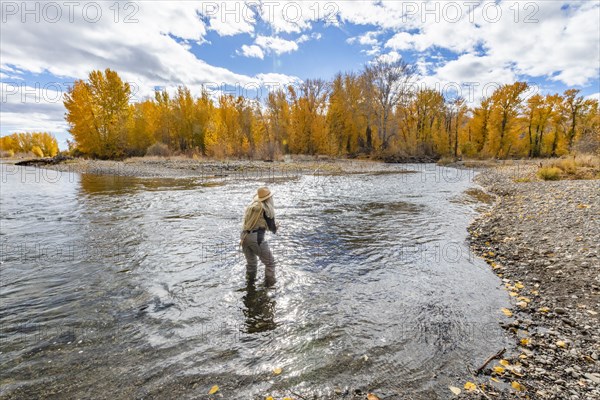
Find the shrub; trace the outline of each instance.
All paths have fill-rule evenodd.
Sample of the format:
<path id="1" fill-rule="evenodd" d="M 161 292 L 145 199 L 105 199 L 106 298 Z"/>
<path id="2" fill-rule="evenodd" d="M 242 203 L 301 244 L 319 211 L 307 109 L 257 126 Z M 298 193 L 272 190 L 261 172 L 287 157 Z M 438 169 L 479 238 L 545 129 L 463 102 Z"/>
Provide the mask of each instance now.
<path id="1" fill-rule="evenodd" d="M 531 182 L 531 178 L 527 177 L 519 177 L 521 178 L 516 178 L 515 177 L 514 182 L 519 183 L 524 183 Z"/>
<path id="2" fill-rule="evenodd" d="M 598 157 L 591 155 L 578 155 L 550 162 L 548 166 L 560 169 L 562 173 L 562 178 L 575 179 L 594 179 L 600 170 L 600 162 L 598 162 Z"/>
<path id="3" fill-rule="evenodd" d="M 0 150 L 0 158 L 10 158 L 14 157 L 14 151 L 12 150 Z"/>
<path id="4" fill-rule="evenodd" d="M 44 154 L 42 150 L 39 146 L 33 146 L 31 150 L 32 153 L 37 157 L 44 157 Z"/>
<path id="5" fill-rule="evenodd" d="M 563 159 L 553 163 L 552 166 L 556 167 L 568 174 L 574 174 L 577 170 L 578 165 L 577 164 L 575 160 L 571 158 L 567 159 Z"/>
<path id="6" fill-rule="evenodd" d="M 596 168 L 600 167 L 600 158 L 597 156 L 590 154 L 581 154 L 583 155 L 578 155 L 577 154 L 576 159 L 578 166 L 583 167 L 592 168 Z"/>
<path id="7" fill-rule="evenodd" d="M 455 162 L 456 161 L 453 157 L 447 156 L 443 156 L 445 157 L 440 158 L 437 163 L 438 165 L 443 166 L 449 165 Z"/>
<path id="8" fill-rule="evenodd" d="M 560 180 L 561 176 L 561 169 L 556 167 L 543 167 L 538 170 L 538 177 L 544 180 Z"/>
<path id="9" fill-rule="evenodd" d="M 150 146 L 146 151 L 146 156 L 153 156 L 168 157 L 172 154 L 168 146 L 165 144 L 158 142 Z"/>

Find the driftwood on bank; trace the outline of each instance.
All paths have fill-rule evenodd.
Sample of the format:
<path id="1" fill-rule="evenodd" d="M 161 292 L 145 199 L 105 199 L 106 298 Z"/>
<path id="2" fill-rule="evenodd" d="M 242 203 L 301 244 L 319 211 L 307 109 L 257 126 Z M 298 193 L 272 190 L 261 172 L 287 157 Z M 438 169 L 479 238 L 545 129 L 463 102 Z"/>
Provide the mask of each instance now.
<path id="1" fill-rule="evenodd" d="M 475 372 L 475 375 L 479 375 L 492 360 L 502 357 L 506 350 L 504 347 L 503 349 L 499 351 L 493 355 L 489 357 L 488 358 Z"/>
<path id="2" fill-rule="evenodd" d="M 382 156 L 381 160 L 386 163 L 436 163 L 439 159 L 439 157 L 417 156 L 412 156 L 392 155 Z"/>
<path id="3" fill-rule="evenodd" d="M 54 165 L 59 164 L 67 160 L 74 159 L 71 157 L 60 155 L 53 157 L 30 159 L 17 162 L 15 165 L 20 166 L 33 166 L 50 165 Z"/>

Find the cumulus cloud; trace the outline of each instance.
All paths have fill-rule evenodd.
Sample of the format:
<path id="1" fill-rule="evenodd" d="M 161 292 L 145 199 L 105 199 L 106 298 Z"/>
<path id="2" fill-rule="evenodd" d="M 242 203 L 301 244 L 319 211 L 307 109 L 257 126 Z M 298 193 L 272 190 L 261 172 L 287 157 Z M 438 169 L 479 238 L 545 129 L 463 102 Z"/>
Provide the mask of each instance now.
<path id="1" fill-rule="evenodd" d="M 548 1 L 524 3 L 504 1 L 498 3 L 487 0 L 474 5 L 467 2 L 389 2 L 339 1 L 339 19 L 348 23 L 377 27 L 393 34 L 384 44 L 389 50 L 423 52 L 435 49 L 446 49 L 460 56 L 467 54 L 482 58 L 481 63 L 486 64 L 491 63 L 507 70 L 500 75 L 507 76 L 514 75 L 546 78 L 569 85 L 586 85 L 600 74 L 600 43 L 598 39 L 600 3 L 579 0 L 570 2 Z M 361 36 L 349 39 L 349 43 L 356 43 L 371 47 L 368 54 L 378 54 L 377 45 L 370 31 Z M 489 74 L 476 78 L 482 80 Z"/>
<path id="2" fill-rule="evenodd" d="M 2 80 L 16 81 L 16 77 L 26 74 L 26 85 L 35 87 L 37 76 L 43 76 L 45 80 L 56 77 L 58 81 L 85 79 L 91 70 L 110 68 L 116 70 L 134 89 L 135 101 L 152 95 L 154 88 L 159 87 L 171 90 L 178 85 L 186 85 L 197 96 L 206 85 L 244 85 L 260 83 L 261 78 L 237 73 L 217 65 L 212 65 L 199 58 L 191 51 L 192 43 L 203 43 L 208 29 L 220 29 L 219 33 L 224 35 L 232 32 L 220 25 L 214 24 L 215 18 L 205 18 L 203 7 L 204 2 L 198 1 L 180 2 L 135 2 L 135 8 L 128 10 L 120 9 L 120 15 L 114 15 L 113 3 L 95 2 L 101 7 L 100 18 L 92 20 L 76 7 L 71 21 L 67 9 L 63 10 L 63 18 L 54 24 L 43 20 L 36 24 L 34 17 L 23 23 L 20 14 L 6 17 L 0 38 Z M 2 135 L 14 130 L 65 130 L 64 115 L 65 110 L 61 100 L 49 106 L 41 103 L 9 104 L 3 101 L 0 116 L 2 120 Z M 269 43 L 278 51 L 286 51 L 285 43 L 276 41 Z M 248 50 L 258 56 L 257 48 L 250 46 Z"/>
<path id="3" fill-rule="evenodd" d="M 377 37 L 382 33 L 378 31 L 369 31 L 359 36 L 353 37 L 346 40 L 347 43 L 352 44 L 356 43 L 362 45 L 369 46 L 379 45 L 379 40 L 378 42 Z"/>
<path id="4" fill-rule="evenodd" d="M 2 122 L 2 135 L 17 132 L 41 132 L 66 132 L 67 126 L 64 117 L 63 96 L 67 89 L 66 85 L 43 85 L 30 86 L 22 82 L 0 82 L 0 88 L 2 108 L 0 114 Z M 56 136 L 62 149 L 66 147 L 66 134 Z"/>
<path id="5" fill-rule="evenodd" d="M 387 63 L 393 63 L 400 60 L 401 56 L 398 52 L 394 51 L 390 51 L 389 53 L 382 54 L 377 57 L 376 60 Z"/>
<path id="6" fill-rule="evenodd" d="M 292 40 L 288 40 L 277 37 L 265 36 L 259 35 L 255 40 L 255 44 L 261 47 L 265 52 L 269 53 L 273 53 L 279 55 L 295 51 L 299 48 L 297 43 Z"/>
<path id="7" fill-rule="evenodd" d="M 586 99 L 592 100 L 596 100 L 596 101 L 600 102 L 600 92 L 596 93 L 586 96 Z"/>
<path id="8" fill-rule="evenodd" d="M 246 57 L 264 59 L 264 53 L 260 46 L 254 45 L 242 45 L 241 52 L 238 51 L 238 54 L 240 54 Z"/>
<path id="9" fill-rule="evenodd" d="M 300 44 L 307 42 L 313 39 L 318 41 L 323 36 L 319 33 L 315 32 L 311 34 L 303 34 L 294 40 L 289 40 L 274 36 L 270 36 L 258 35 L 255 40 L 253 45 L 242 45 L 241 49 L 236 51 L 236 54 L 248 57 L 252 57 L 264 59 L 265 54 L 272 54 L 279 55 L 287 53 L 291 53 L 298 50 Z"/>

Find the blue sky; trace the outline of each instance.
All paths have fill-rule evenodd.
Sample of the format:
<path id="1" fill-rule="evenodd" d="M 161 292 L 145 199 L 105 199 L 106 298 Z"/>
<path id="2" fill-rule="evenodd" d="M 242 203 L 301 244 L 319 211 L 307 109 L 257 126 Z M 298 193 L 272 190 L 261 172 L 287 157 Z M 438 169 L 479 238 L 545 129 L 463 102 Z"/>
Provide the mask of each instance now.
<path id="1" fill-rule="evenodd" d="M 531 84 L 533 93 L 555 93 L 573 87 L 581 90 L 583 97 L 600 97 L 599 67 L 600 63 L 600 1 L 479 1 L 475 4 L 461 1 L 303 1 L 187 1 L 166 2 L 128 1 L 81 2 L 69 9 L 65 2 L 29 3 L 3 2 L 0 38 L 0 79 L 2 86 L 1 135 L 22 131 L 42 130 L 55 133 L 63 149 L 69 134 L 64 118 L 63 94 L 75 79 L 84 79 L 91 70 L 112 68 L 133 85 L 136 100 L 152 95 L 154 88 L 161 87 L 171 91 L 183 83 L 198 95 L 204 85 L 228 89 L 237 87 L 236 94 L 246 93 L 242 88 L 271 87 L 317 77 L 330 79 L 339 71 L 358 71 L 374 59 L 402 60 L 416 65 L 419 85 L 442 88 L 461 86 L 473 107 L 496 86 L 521 80 Z"/>

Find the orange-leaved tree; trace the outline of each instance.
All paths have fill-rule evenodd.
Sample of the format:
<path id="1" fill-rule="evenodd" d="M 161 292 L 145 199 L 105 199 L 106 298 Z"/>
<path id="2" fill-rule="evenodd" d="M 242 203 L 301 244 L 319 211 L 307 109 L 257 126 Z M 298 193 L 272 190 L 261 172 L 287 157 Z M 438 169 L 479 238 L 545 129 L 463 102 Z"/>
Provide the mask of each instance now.
<path id="1" fill-rule="evenodd" d="M 103 71 L 91 71 L 87 81 L 77 80 L 65 96 L 64 106 L 67 110 L 66 119 L 70 126 L 70 132 L 74 138 L 78 149 L 83 153 L 98 158 L 117 158 L 125 155 L 127 148 L 127 132 L 128 120 L 131 114 L 129 103 L 131 92 L 130 85 L 122 81 L 118 74 L 110 69 Z"/>

